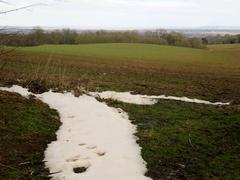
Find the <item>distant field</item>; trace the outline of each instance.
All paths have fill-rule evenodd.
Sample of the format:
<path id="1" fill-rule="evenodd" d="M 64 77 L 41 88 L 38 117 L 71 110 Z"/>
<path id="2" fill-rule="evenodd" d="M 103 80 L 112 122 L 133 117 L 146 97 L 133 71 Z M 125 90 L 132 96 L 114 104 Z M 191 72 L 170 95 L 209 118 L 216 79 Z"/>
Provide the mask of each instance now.
<path id="1" fill-rule="evenodd" d="M 77 56 L 91 59 L 92 58 L 112 60 L 125 60 L 140 61 L 156 63 L 216 63 L 225 64 L 238 63 L 240 68 L 239 60 L 235 57 L 240 57 L 240 45 L 218 45 L 208 46 L 209 49 L 198 49 L 181 47 L 167 46 L 161 45 L 139 44 L 133 44 L 118 43 L 114 44 L 106 44 L 72 45 L 47 45 L 31 47 L 23 47 L 18 50 L 22 52 L 32 53 L 56 55 Z"/>
<path id="2" fill-rule="evenodd" d="M 17 48 L 17 57 L 11 57 L 5 67 L 5 71 L 9 73 L 8 82 L 16 77 L 11 77 L 10 72 L 14 72 L 20 81 L 30 79 L 37 79 L 46 80 L 46 84 L 51 87 L 61 86 L 64 89 L 73 89 L 77 86 L 82 86 L 88 89 L 108 90 L 127 91 L 131 90 L 139 93 L 152 94 L 162 94 L 182 96 L 197 97 L 205 99 L 227 101 L 233 100 L 239 101 L 240 97 L 238 90 L 240 87 L 240 45 L 220 45 L 208 46 L 208 49 L 198 49 L 179 47 L 157 45 L 145 44 L 121 44 L 100 44 L 78 45 L 47 45 L 31 47 L 23 47 Z"/>
<path id="3" fill-rule="evenodd" d="M 204 50 L 176 47 L 156 45 L 142 44 L 125 44 L 118 43 L 114 44 L 106 44 L 72 45 L 47 45 L 32 47 L 25 47 L 18 49 L 21 51 L 26 52 L 46 54 L 70 55 L 75 56 L 94 58 L 105 58 L 113 60 L 123 59 L 134 60 L 143 60 L 148 61 L 155 60 L 165 60 L 163 61 L 169 60 L 173 61 L 179 59 L 187 53 L 191 53 L 192 56 L 205 52 Z"/>

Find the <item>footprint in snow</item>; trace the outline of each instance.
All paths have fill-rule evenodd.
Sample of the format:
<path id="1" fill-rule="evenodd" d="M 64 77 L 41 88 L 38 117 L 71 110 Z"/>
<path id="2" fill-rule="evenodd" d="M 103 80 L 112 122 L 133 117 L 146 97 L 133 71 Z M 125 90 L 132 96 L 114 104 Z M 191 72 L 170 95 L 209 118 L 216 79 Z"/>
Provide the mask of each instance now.
<path id="1" fill-rule="evenodd" d="M 80 156 L 81 155 L 78 155 L 71 157 L 67 159 L 66 158 L 66 162 L 74 162 L 78 160 L 79 160 Z"/>
<path id="2" fill-rule="evenodd" d="M 68 118 L 72 118 L 71 119 L 76 117 L 74 116 L 68 116 Z"/>
<path id="3" fill-rule="evenodd" d="M 85 148 L 89 149 L 96 149 L 97 146 L 93 145 L 90 145 Z"/>
<path id="4" fill-rule="evenodd" d="M 81 143 L 77 145 L 82 146 L 86 145 L 86 143 L 85 143 Z"/>
<path id="5" fill-rule="evenodd" d="M 107 153 L 104 151 L 99 149 L 95 149 L 98 147 L 94 145 L 90 145 L 85 148 L 95 150 L 93 152 L 99 156 L 103 156 Z"/>
<path id="6" fill-rule="evenodd" d="M 87 161 L 83 162 L 81 162 L 73 164 L 72 169 L 73 167 L 73 172 L 76 173 L 82 173 L 86 171 L 91 165 L 91 163 Z"/>
<path id="7" fill-rule="evenodd" d="M 94 153 L 95 153 L 99 156 L 103 156 L 107 153 L 105 151 L 101 150 L 95 150 Z"/>

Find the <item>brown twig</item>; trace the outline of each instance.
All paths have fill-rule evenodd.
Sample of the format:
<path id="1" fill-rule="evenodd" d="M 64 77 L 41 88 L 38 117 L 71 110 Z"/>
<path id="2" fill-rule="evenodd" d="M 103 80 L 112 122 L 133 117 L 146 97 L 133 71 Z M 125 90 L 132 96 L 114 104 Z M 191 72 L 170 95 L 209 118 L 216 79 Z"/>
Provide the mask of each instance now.
<path id="1" fill-rule="evenodd" d="M 30 8 L 33 7 L 46 5 L 47 4 L 39 3 L 37 4 L 32 4 L 30 5 L 17 8 L 5 11 L 1 11 L 0 14 L 5 14 L 15 11 L 17 11 Z"/>
<path id="2" fill-rule="evenodd" d="M 192 147 L 193 147 L 191 139 L 191 134 L 189 132 L 189 136 L 188 141 L 191 146 Z"/>
<path id="3" fill-rule="evenodd" d="M 6 1 L 0 0 L 0 3 L 2 3 L 10 5 L 10 3 Z"/>
<path id="4" fill-rule="evenodd" d="M 27 165 L 31 163 L 31 162 L 28 161 L 28 162 L 19 163 L 19 166 Z"/>
<path id="5" fill-rule="evenodd" d="M 5 165 L 1 163 L 0 162 L 0 166 L 4 167 L 15 170 L 19 170 L 18 169 L 7 165 Z"/>

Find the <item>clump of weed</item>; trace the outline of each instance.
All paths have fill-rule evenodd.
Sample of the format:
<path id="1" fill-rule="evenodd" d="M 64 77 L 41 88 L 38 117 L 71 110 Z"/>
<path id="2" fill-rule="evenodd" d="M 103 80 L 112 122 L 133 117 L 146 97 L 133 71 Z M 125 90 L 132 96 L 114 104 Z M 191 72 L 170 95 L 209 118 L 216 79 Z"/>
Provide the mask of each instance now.
<path id="1" fill-rule="evenodd" d="M 38 94 L 40 94 L 48 91 L 47 84 L 46 82 L 42 80 L 43 81 L 39 80 L 32 80 L 34 81 L 30 81 L 30 83 L 28 83 L 27 87 L 31 93 L 32 92 Z"/>

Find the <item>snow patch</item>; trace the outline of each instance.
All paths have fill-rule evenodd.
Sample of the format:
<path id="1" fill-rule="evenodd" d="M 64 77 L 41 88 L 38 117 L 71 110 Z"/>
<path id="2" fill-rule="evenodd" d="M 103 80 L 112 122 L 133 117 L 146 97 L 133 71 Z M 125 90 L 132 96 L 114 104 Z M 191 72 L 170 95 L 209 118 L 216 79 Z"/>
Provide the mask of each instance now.
<path id="1" fill-rule="evenodd" d="M 17 85 L 13 85 L 13 86 L 9 88 L 5 87 L 0 87 L 0 90 L 5 91 L 11 92 L 18 93 L 23 96 L 27 98 L 29 97 L 27 96 L 34 94 L 30 92 L 29 93 L 28 89 L 22 87 Z"/>
<path id="2" fill-rule="evenodd" d="M 166 96 L 164 95 L 155 96 L 141 95 L 136 95 L 132 94 L 129 92 L 118 92 L 110 91 L 106 91 L 104 92 L 90 92 L 89 94 L 95 97 L 99 97 L 103 99 L 111 99 L 121 101 L 127 103 L 142 105 L 152 105 L 157 103 L 159 99 L 173 100 L 186 102 L 202 104 L 215 105 L 230 105 L 230 103 L 214 102 L 207 101 L 198 99 L 193 99 L 185 97 Z"/>
<path id="3" fill-rule="evenodd" d="M 58 111 L 61 117 L 62 125 L 57 132 L 57 140 L 48 145 L 44 159 L 46 167 L 50 169 L 51 177 L 54 179 L 79 180 L 77 179 L 90 180 L 96 179 L 113 180 L 149 180 L 151 179 L 143 175 L 147 172 L 146 165 L 141 156 L 141 149 L 136 142 L 136 137 L 133 135 L 136 131 L 136 126 L 130 123 L 127 113 L 121 109 L 109 107 L 104 103 L 98 101 L 93 97 L 99 97 L 103 99 L 112 99 L 128 103 L 143 105 L 152 105 L 156 103 L 161 99 L 175 100 L 180 101 L 195 103 L 214 105 L 229 105 L 230 103 L 215 102 L 215 103 L 203 100 L 161 95 L 161 96 L 134 95 L 129 92 L 116 92 L 112 91 L 100 92 L 91 92 L 90 95 L 84 95 L 77 97 L 70 93 L 56 93 L 51 91 L 37 95 L 30 92 L 26 89 L 15 85 L 10 88 L 0 87 L 1 90 L 18 93 L 26 97 L 30 95 L 34 95 L 50 106 Z"/>
<path id="4" fill-rule="evenodd" d="M 85 95 L 78 97 L 76 97 L 70 93 L 61 93 L 47 92 L 39 95 L 33 94 L 38 98 L 59 112 L 62 121 L 62 125 L 57 133 L 57 140 L 48 145 L 44 159 L 46 167 L 50 169 L 51 177 L 54 179 L 79 180 L 77 179 L 88 180 L 150 180 L 150 178 L 144 176 L 145 172 L 147 171 L 145 163 L 141 156 L 141 150 L 136 141 L 136 137 L 133 135 L 136 131 L 136 126 L 130 123 L 127 113 L 119 109 L 109 107 L 104 103 L 99 102 L 93 97 Z M 0 89 L 18 93 L 26 97 L 31 94 L 25 89 L 18 86 L 14 86 L 10 88 L 2 88 Z M 74 172 L 77 168 L 80 172 L 83 169 L 87 171 L 78 173 Z"/>
<path id="5" fill-rule="evenodd" d="M 144 97 L 142 96 L 144 95 L 133 95 L 129 92 L 118 92 L 110 91 L 106 91 L 104 92 L 90 92 L 89 94 L 95 97 L 99 97 L 103 99 L 111 99 L 121 101 L 127 103 L 135 104 L 140 105 L 152 105 L 158 102 L 157 101 L 157 100 L 152 98 Z"/>

